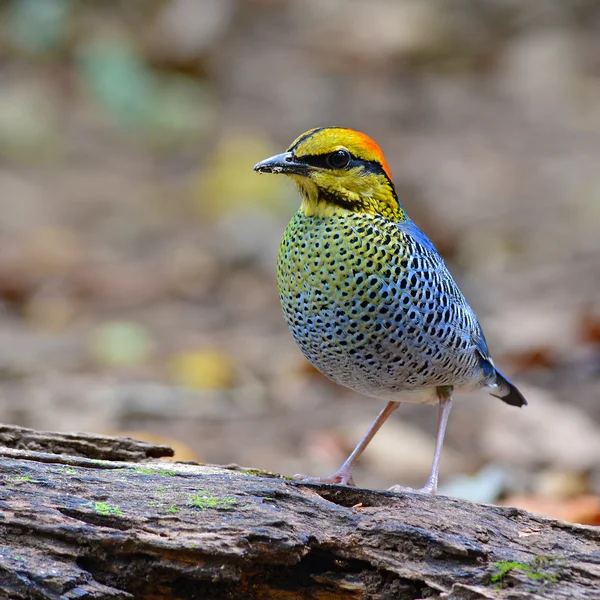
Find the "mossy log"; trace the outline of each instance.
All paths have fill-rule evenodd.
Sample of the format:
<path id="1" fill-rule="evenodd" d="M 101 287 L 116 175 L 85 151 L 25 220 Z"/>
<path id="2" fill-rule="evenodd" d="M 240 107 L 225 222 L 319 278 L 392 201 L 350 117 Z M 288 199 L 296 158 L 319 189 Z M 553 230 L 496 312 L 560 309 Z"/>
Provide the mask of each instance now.
<path id="1" fill-rule="evenodd" d="M 391 599 L 444 598 L 449 600 L 542 598 L 547 599 L 600 599 L 600 529 L 561 522 L 513 508 L 490 506 L 449 498 L 406 493 L 399 494 L 336 486 L 310 485 L 254 471 L 156 460 L 171 453 L 169 448 L 128 439 L 93 435 L 49 433 L 5 426 L 0 428 L 1 485 L 0 496 L 0 599 L 245 599 Z"/>

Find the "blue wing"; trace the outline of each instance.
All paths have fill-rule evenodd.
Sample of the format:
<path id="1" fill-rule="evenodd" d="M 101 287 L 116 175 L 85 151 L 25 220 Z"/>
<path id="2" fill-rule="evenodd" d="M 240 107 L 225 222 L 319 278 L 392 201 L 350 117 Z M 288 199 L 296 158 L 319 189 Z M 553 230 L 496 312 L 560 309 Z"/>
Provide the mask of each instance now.
<path id="1" fill-rule="evenodd" d="M 457 352 L 456 362 L 474 362 L 481 370 L 483 374 L 480 383 L 494 388 L 492 395 L 511 405 L 522 406 L 527 404 L 526 400 L 516 387 L 496 368 L 491 357 L 483 331 L 473 311 L 467 302 L 448 270 L 442 258 L 428 237 L 410 220 L 397 224 L 400 230 L 415 246 L 414 254 L 426 257 L 427 266 L 435 275 L 435 281 L 442 299 L 445 294 L 454 306 L 455 310 L 452 322 L 455 330 L 455 335 L 464 338 L 459 347 L 455 345 Z M 465 337 L 470 342 L 466 348 L 464 342 Z"/>

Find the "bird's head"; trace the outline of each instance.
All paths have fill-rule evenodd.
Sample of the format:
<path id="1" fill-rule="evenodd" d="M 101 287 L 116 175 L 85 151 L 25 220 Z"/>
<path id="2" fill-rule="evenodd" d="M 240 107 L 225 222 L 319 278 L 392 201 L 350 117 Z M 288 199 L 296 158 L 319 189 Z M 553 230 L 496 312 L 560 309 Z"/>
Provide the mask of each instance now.
<path id="1" fill-rule="evenodd" d="M 360 132 L 338 127 L 324 127 L 309 130 L 294 141 L 286 152 L 266 159 L 255 165 L 254 170 L 260 173 L 279 173 L 287 175 L 296 183 L 302 197 L 301 210 L 308 216 L 324 217 L 341 214 L 345 214 L 349 211 L 383 216 L 395 221 L 404 221 L 406 217 L 397 197 L 386 160 L 380 148 L 371 138 Z"/>

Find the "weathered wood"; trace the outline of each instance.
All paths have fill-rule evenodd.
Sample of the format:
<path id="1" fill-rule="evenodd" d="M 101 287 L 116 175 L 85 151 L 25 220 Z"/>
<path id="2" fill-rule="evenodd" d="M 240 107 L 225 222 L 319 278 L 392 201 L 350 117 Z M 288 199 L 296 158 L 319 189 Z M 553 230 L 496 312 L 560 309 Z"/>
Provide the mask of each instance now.
<path id="1" fill-rule="evenodd" d="M 21 599 L 274 599 L 291 600 L 309 598 L 324 600 L 369 598 L 398 600 L 430 597 L 457 600 L 496 598 L 600 599 L 600 529 L 574 525 L 534 515 L 518 509 L 475 504 L 451 498 L 381 492 L 335 486 L 314 485 L 217 467 L 155 461 L 109 461 L 0 447 L 0 536 L 0 598 Z M 49 448 L 62 447 L 66 434 L 44 434 L 44 439 L 56 438 Z M 97 438 L 105 456 L 110 438 Z"/>
<path id="2" fill-rule="evenodd" d="M 53 454 L 65 454 L 103 460 L 126 460 L 133 461 L 151 458 L 173 457 L 174 453 L 173 449 L 167 446 L 133 439 L 128 437 L 116 437 L 86 433 L 67 433 L 39 431 L 22 427 L 0 424 L 0 447 L 14 448 L 38 452 L 45 452 Z"/>

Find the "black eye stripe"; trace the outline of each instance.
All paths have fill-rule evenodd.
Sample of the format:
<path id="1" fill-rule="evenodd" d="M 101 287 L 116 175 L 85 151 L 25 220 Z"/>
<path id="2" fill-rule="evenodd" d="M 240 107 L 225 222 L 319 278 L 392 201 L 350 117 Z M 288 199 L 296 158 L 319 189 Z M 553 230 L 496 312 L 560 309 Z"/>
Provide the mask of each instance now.
<path id="1" fill-rule="evenodd" d="M 376 161 L 366 161 L 364 160 L 359 162 L 364 168 L 365 172 L 380 174 L 384 175 L 387 180 L 388 177 L 380 163 Z"/>
<path id="2" fill-rule="evenodd" d="M 328 163 L 328 159 L 331 153 L 326 154 L 312 155 L 306 155 L 301 157 L 297 157 L 297 160 L 308 165 L 320 168 L 327 169 L 333 169 Z M 350 162 L 348 166 L 354 161 L 356 161 L 356 158 L 350 154 Z"/>
<path id="3" fill-rule="evenodd" d="M 362 160 L 350 153 L 351 158 L 347 168 L 357 167 L 362 166 L 365 172 L 385 175 L 387 180 L 388 178 L 380 163 L 373 161 Z M 331 153 L 326 154 L 308 155 L 294 158 L 299 162 L 319 168 L 334 170 L 328 163 L 327 160 Z"/>

